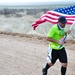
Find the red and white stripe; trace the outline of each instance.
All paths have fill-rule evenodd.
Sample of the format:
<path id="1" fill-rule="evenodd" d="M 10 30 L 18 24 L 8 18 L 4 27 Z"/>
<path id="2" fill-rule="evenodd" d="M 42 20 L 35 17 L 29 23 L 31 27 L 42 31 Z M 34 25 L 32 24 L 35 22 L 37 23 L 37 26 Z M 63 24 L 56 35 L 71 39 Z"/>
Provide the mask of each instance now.
<path id="1" fill-rule="evenodd" d="M 32 24 L 32 25 L 34 29 L 35 30 L 38 25 L 47 21 L 48 22 L 53 23 L 51 24 L 56 24 L 58 21 L 59 16 L 61 16 L 61 15 L 66 17 L 67 21 L 67 23 L 65 23 L 70 25 L 73 24 L 73 23 L 75 19 L 75 15 L 68 15 L 64 14 L 54 11 L 49 11 L 47 12 L 40 17 L 37 21 Z"/>

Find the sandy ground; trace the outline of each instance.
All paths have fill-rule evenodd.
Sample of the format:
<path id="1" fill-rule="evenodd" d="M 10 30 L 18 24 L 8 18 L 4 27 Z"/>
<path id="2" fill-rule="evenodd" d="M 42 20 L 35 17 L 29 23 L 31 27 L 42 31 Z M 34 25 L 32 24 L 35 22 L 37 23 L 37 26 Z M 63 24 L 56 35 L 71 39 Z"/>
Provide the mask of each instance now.
<path id="1" fill-rule="evenodd" d="M 15 36 L 2 34 L 0 34 L 0 75 L 42 75 L 42 68 L 45 66 L 46 60 L 47 55 L 48 43 L 45 39 L 46 38 L 42 38 L 38 36 L 39 37 L 35 36 L 17 36 L 19 35 Z M 75 42 L 71 41 L 66 41 L 69 42 L 65 44 L 66 49 L 68 56 L 68 63 L 67 74 L 65 75 L 75 75 L 75 60 L 74 55 L 75 57 Z M 48 75 L 61 75 L 60 72 L 61 63 L 58 60 L 55 65 L 56 66 L 51 67 L 48 72 Z"/>

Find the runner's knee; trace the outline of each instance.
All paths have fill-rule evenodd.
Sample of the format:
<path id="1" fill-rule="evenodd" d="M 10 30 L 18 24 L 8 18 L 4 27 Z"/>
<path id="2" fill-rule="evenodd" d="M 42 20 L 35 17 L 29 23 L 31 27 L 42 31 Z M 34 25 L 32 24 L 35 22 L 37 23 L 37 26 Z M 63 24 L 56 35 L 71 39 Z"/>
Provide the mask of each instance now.
<path id="1" fill-rule="evenodd" d="M 64 67 L 67 67 L 67 63 L 62 63 L 63 68 Z"/>
<path id="2" fill-rule="evenodd" d="M 48 66 L 53 66 L 55 64 L 51 63 L 47 63 L 50 65 Z"/>

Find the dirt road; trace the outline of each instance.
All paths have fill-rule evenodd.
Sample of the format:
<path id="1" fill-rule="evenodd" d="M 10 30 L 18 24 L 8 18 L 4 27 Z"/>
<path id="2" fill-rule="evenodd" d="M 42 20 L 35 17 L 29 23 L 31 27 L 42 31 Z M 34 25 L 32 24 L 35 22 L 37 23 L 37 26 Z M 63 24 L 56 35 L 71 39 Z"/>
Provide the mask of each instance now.
<path id="1" fill-rule="evenodd" d="M 42 75 L 42 69 L 44 66 L 46 62 L 47 51 L 48 47 L 48 41 L 47 43 L 45 39 L 44 41 L 44 37 L 43 39 L 39 37 L 36 38 L 36 37 L 29 36 L 23 37 L 8 35 L 0 34 L 0 75 Z M 68 55 L 68 60 L 69 58 L 68 65 L 67 74 L 65 75 L 75 75 L 75 44 L 73 43 L 68 43 L 64 46 L 66 46 L 66 48 Z M 58 60 L 55 65 L 56 66 L 51 67 L 51 69 L 49 69 L 48 75 L 60 75 L 60 69 L 61 65 Z"/>

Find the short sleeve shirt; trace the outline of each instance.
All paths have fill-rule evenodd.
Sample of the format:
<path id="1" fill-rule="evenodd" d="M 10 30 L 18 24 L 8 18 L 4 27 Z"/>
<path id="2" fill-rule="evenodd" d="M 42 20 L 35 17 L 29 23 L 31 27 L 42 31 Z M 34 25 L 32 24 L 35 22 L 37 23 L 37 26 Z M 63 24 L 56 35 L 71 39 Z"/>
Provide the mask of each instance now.
<path id="1" fill-rule="evenodd" d="M 64 29 L 59 29 L 58 25 L 54 25 L 52 28 L 51 27 L 47 36 L 54 39 L 54 40 L 61 41 L 62 41 L 62 40 L 64 37 L 65 33 Z M 62 48 L 63 48 L 63 45 L 60 49 L 60 44 L 54 43 L 55 42 L 50 42 L 49 46 L 54 49 L 59 50 Z"/>

